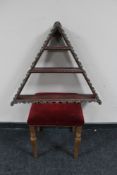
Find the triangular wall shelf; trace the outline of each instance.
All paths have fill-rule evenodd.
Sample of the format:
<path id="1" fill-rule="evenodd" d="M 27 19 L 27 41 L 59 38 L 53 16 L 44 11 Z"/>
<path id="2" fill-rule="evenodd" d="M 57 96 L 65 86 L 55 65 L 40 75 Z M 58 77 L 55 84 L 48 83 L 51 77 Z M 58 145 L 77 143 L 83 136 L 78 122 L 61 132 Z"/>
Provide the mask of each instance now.
<path id="1" fill-rule="evenodd" d="M 27 72 L 26 76 L 20 86 L 16 94 L 11 103 L 11 105 L 18 103 L 62 103 L 74 103 L 87 101 L 90 102 L 94 101 L 99 103 L 100 104 L 101 104 L 101 100 L 99 98 L 86 73 L 77 55 L 74 51 L 72 46 L 65 33 L 60 22 L 55 22 L 55 23 L 50 33 L 44 43 L 42 47 L 36 57 L 30 68 Z M 46 93 L 30 95 L 21 95 L 21 93 L 27 81 L 32 73 L 78 73 L 82 74 L 92 92 L 91 94 L 84 94 L 72 93 L 68 94 L 67 92 L 65 95 L 65 93 L 57 95 L 56 93 L 53 95 Z M 36 65 L 40 58 L 42 54 L 45 50 L 52 51 L 70 51 L 74 59 L 78 66 L 79 67 L 42 67 L 36 67 Z M 52 38 L 56 38 L 59 42 L 61 37 L 63 38 L 64 42 L 61 46 L 56 44 L 51 46 L 51 45 L 48 44 L 51 42 Z"/>

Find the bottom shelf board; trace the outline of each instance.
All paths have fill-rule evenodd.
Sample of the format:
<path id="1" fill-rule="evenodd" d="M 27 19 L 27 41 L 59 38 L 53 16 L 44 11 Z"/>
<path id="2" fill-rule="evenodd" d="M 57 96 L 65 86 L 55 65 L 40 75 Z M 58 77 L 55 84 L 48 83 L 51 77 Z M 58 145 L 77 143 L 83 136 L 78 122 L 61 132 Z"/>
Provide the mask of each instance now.
<path id="1" fill-rule="evenodd" d="M 96 96 L 93 94 L 86 94 L 70 93 L 39 93 L 32 95 L 27 95 L 29 94 L 25 95 L 26 94 L 22 95 L 19 95 L 16 99 L 14 103 L 74 103 L 86 101 L 92 102 L 90 101 L 96 101 Z"/>

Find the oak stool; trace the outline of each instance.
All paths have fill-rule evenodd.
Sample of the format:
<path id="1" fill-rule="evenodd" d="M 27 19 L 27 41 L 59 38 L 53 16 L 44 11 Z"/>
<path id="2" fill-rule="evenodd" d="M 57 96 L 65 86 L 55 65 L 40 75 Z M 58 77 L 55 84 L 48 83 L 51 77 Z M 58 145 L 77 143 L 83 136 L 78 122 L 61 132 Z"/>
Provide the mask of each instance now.
<path id="1" fill-rule="evenodd" d="M 82 127 L 84 123 L 84 119 L 81 104 L 79 103 L 47 103 L 43 104 L 32 104 L 31 107 L 28 118 L 27 122 L 29 126 L 30 136 L 30 138 L 32 146 L 32 152 L 34 157 L 37 157 L 38 154 L 37 149 L 37 142 L 36 144 L 37 139 L 36 134 L 36 128 L 39 127 L 55 126 L 59 127 L 63 126 L 64 127 L 70 127 L 74 128 L 74 133 L 75 137 L 74 142 L 74 149 L 73 154 L 75 159 L 76 158 L 78 157 L 79 147 L 81 140 L 81 135 Z M 54 96 L 55 94 L 56 93 L 50 94 Z M 60 95 L 60 93 L 58 93 L 55 95 Z M 61 94 L 64 95 L 64 93 Z M 68 94 L 70 94 L 69 92 Z"/>

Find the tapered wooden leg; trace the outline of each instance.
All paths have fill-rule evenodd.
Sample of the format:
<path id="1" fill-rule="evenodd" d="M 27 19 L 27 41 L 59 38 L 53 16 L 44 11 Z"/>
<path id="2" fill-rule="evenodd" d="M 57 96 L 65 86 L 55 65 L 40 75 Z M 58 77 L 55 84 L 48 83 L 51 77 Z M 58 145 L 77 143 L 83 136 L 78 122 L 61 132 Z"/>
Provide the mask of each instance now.
<path id="1" fill-rule="evenodd" d="M 73 126 L 72 128 L 73 136 L 75 133 L 75 128 L 77 127 Z"/>
<path id="2" fill-rule="evenodd" d="M 30 134 L 30 139 L 32 146 L 32 152 L 34 157 L 37 157 L 37 144 L 36 140 L 37 142 L 36 133 L 36 128 L 33 126 L 29 126 Z"/>
<path id="3" fill-rule="evenodd" d="M 74 154 L 73 152 L 74 156 L 74 158 L 75 160 L 78 156 L 80 143 L 81 142 L 81 138 L 82 126 L 79 126 L 75 127 L 75 134 L 74 147 Z"/>

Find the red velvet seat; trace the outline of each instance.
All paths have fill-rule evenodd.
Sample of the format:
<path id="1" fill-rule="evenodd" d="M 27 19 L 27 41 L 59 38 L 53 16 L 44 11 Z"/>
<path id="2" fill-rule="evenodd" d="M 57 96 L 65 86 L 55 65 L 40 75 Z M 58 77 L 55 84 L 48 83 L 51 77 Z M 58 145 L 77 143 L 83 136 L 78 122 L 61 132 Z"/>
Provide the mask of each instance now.
<path id="1" fill-rule="evenodd" d="M 82 126 L 84 123 L 84 119 L 81 105 L 80 103 L 76 104 L 68 103 L 70 104 L 55 103 L 51 103 L 53 104 L 32 104 L 29 115 L 28 120 L 29 121 L 27 121 L 29 125 L 47 126 L 51 125 L 58 126 Z"/>

